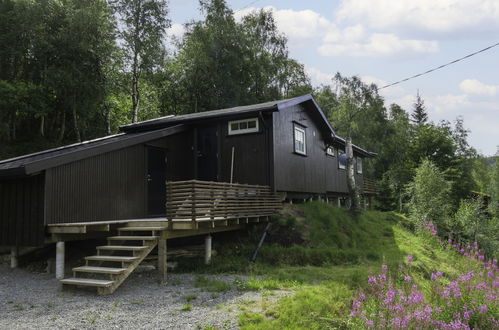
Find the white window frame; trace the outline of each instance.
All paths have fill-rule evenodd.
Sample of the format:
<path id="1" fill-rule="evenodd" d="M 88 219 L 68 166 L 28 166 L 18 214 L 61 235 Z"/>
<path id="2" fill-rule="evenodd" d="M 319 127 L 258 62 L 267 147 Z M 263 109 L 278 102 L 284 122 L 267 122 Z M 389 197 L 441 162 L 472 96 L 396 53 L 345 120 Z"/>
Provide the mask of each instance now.
<path id="1" fill-rule="evenodd" d="M 363 173 L 362 162 L 362 158 L 358 157 L 356 157 L 356 169 L 358 174 L 362 174 Z"/>
<path id="2" fill-rule="evenodd" d="M 326 153 L 328 156 L 335 157 L 336 153 L 335 152 L 335 148 L 332 146 L 327 146 L 326 149 Z"/>
<path id="3" fill-rule="evenodd" d="M 340 161 L 340 156 L 341 154 L 345 154 L 345 151 L 340 149 L 338 149 L 338 168 L 344 170 L 346 169 L 346 165 L 342 165 Z"/>
<path id="4" fill-rule="evenodd" d="M 228 122 L 228 135 L 234 135 L 243 134 L 254 133 L 259 132 L 259 122 L 258 118 L 248 118 L 250 119 L 237 120 Z M 244 122 L 248 123 L 252 122 L 256 123 L 255 127 L 242 129 L 238 128 L 239 129 L 233 130 L 232 127 L 233 124 L 237 124 L 239 128 L 240 122 L 241 123 L 245 123 Z"/>
<path id="5" fill-rule="evenodd" d="M 306 132 L 305 127 L 302 127 L 296 124 L 294 126 L 293 134 L 293 138 L 294 152 L 302 155 L 306 155 L 306 148 L 307 150 L 306 143 Z M 297 147 L 297 132 L 301 133 L 303 136 L 303 150 L 299 150 Z"/>

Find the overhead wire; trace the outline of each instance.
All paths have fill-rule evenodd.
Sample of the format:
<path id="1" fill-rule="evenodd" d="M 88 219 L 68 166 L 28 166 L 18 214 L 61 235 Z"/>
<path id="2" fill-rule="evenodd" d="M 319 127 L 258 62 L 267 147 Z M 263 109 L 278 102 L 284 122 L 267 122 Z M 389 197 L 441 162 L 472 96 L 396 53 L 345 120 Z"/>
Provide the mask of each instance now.
<path id="1" fill-rule="evenodd" d="M 447 63 L 418 74 L 409 77 L 392 83 L 386 85 L 378 88 L 378 90 L 386 88 L 391 86 L 396 85 L 409 80 L 422 76 L 443 68 L 463 60 L 469 58 L 473 56 L 491 49 L 497 46 L 499 46 L 499 42 L 492 45 L 475 52 L 462 57 Z"/>

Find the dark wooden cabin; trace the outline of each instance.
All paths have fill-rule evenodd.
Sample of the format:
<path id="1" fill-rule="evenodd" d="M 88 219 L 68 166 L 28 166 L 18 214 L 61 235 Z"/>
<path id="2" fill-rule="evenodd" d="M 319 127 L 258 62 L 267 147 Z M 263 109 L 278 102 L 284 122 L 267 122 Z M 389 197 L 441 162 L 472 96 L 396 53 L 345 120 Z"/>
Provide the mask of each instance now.
<path id="1" fill-rule="evenodd" d="M 331 199 L 344 197 L 347 193 L 346 174 L 338 157 L 344 150 L 345 140 L 338 137 L 311 94 L 291 99 L 184 115 L 164 117 L 121 127 L 122 133 L 116 135 L 6 160 L 0 162 L 0 246 L 39 246 L 47 240 L 47 225 L 164 217 L 166 196 L 165 181 L 200 180 L 270 186 L 273 191 L 286 193 L 288 200 L 315 197 Z M 356 163 L 356 181 L 363 191 L 362 159 L 375 155 L 354 145 Z"/>

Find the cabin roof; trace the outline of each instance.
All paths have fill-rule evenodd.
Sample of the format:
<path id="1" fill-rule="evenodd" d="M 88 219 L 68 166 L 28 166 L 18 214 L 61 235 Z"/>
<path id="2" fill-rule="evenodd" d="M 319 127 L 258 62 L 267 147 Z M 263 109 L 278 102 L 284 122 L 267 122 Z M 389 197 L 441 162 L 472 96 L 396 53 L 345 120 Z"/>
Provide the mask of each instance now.
<path id="1" fill-rule="evenodd" d="M 291 106 L 302 104 L 314 114 L 318 120 L 319 125 L 333 142 L 345 145 L 345 139 L 336 135 L 333 128 L 310 93 L 299 97 L 256 104 L 209 111 L 175 116 L 172 115 L 119 127 L 122 133 L 35 153 L 0 161 L 0 177 L 24 176 L 34 174 L 43 170 L 103 153 L 124 148 L 133 145 L 153 140 L 178 133 L 187 129 L 185 125 L 211 119 L 227 118 L 249 114 L 278 111 Z M 372 157 L 377 155 L 353 144 L 355 151 L 363 156 Z"/>
<path id="2" fill-rule="evenodd" d="M 166 129 L 150 131 L 138 133 L 130 133 L 128 134 L 122 133 L 60 147 L 0 161 L 0 177 L 5 176 L 17 176 L 30 175 L 46 169 L 103 153 L 124 148 L 133 145 L 153 140 L 178 133 L 186 129 L 183 125 L 176 125 Z"/>
<path id="3" fill-rule="evenodd" d="M 276 111 L 291 106 L 303 103 L 312 104 L 314 109 L 319 115 L 321 120 L 321 124 L 334 136 L 334 130 L 325 116 L 323 112 L 315 101 L 311 94 L 307 94 L 302 96 L 282 100 L 278 100 L 255 104 L 228 108 L 180 115 L 171 115 L 158 118 L 137 123 L 121 126 L 120 130 L 124 132 L 134 132 L 167 127 L 179 123 L 189 123 L 203 120 L 214 119 L 252 114 L 262 112 L 268 112 Z"/>

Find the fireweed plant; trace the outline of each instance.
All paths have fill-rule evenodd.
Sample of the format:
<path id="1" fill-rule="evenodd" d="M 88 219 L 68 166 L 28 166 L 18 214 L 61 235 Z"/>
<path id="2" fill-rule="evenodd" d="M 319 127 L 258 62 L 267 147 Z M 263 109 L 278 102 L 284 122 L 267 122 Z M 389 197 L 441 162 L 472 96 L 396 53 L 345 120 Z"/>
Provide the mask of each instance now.
<path id="1" fill-rule="evenodd" d="M 455 276 L 447 276 L 443 271 L 435 270 L 427 279 L 420 281 L 415 280 L 419 275 L 413 264 L 415 258 L 411 255 L 407 255 L 407 262 L 396 269 L 389 269 L 387 265 L 382 265 L 381 273 L 368 277 L 368 285 L 365 291 L 358 293 L 353 302 L 351 316 L 353 324 L 358 328 L 429 329 L 499 329 L 499 271 L 497 259 L 487 260 L 479 248 L 477 243 L 461 245 L 456 243 L 451 239 L 443 243 L 438 237 L 435 225 L 430 221 L 424 228 L 423 233 L 430 240 L 456 252 L 462 260 L 462 274 Z"/>

